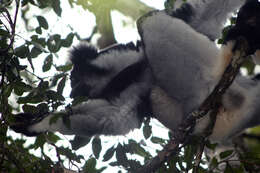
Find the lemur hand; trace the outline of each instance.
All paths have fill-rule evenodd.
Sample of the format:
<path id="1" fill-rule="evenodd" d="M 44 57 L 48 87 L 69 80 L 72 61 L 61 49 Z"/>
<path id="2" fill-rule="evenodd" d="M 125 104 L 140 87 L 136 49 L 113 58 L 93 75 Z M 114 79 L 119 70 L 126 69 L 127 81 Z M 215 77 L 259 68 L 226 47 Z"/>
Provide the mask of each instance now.
<path id="1" fill-rule="evenodd" d="M 225 44 L 229 41 L 235 41 L 241 37 L 244 37 L 247 41 L 249 45 L 248 55 L 254 54 L 256 51 L 260 49 L 260 2 L 257 1 L 259 0 L 249 0 L 239 11 L 237 18 L 236 23 L 228 32 L 225 38 Z M 234 48 L 235 50 L 236 48 L 236 44 Z"/>

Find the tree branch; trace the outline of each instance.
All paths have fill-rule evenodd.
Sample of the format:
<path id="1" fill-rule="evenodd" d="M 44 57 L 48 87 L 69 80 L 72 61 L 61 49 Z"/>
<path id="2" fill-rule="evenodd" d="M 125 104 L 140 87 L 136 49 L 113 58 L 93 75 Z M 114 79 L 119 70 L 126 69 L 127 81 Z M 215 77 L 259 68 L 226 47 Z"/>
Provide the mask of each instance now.
<path id="1" fill-rule="evenodd" d="M 206 141 L 202 140 L 199 146 L 198 150 L 196 154 L 196 157 L 194 166 L 193 173 L 199 173 L 199 167 L 203 153 L 204 152 L 205 142 Z"/>
<path id="2" fill-rule="evenodd" d="M 13 46 L 15 35 L 15 30 L 17 18 L 18 12 L 20 5 L 20 0 L 16 0 L 16 7 L 13 21 L 11 17 L 11 16 L 7 9 L 5 8 L 1 9 L 6 13 L 7 17 L 6 15 L 6 20 L 7 20 L 10 26 L 11 30 L 11 35 L 10 42 L 7 48 L 6 48 L 2 50 L 0 50 L 0 54 L 2 54 L 6 52 Z"/>

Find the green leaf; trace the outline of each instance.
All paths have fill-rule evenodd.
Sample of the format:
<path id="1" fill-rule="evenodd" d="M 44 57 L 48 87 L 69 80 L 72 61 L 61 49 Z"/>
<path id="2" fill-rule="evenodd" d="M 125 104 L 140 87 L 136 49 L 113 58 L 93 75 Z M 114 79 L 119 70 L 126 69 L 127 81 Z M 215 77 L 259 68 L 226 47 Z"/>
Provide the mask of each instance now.
<path id="1" fill-rule="evenodd" d="M 152 127 L 148 124 L 150 123 L 145 123 L 143 129 L 143 134 L 145 138 L 146 139 L 147 139 L 151 136 L 152 132 Z"/>
<path id="2" fill-rule="evenodd" d="M 212 160 L 211 158 L 210 167 L 211 168 L 216 168 L 218 166 L 218 162 L 216 158 L 214 156 Z"/>
<path id="3" fill-rule="evenodd" d="M 165 142 L 165 140 L 157 137 L 153 137 L 151 138 L 151 142 L 152 142 L 156 144 L 164 144 Z"/>
<path id="4" fill-rule="evenodd" d="M 51 36 L 50 37 L 47 42 L 47 46 L 50 52 L 51 52 L 55 53 L 59 51 L 61 47 L 61 36 L 59 34 L 55 34 Z"/>
<path id="5" fill-rule="evenodd" d="M 228 150 L 220 153 L 220 158 L 223 159 L 230 156 L 231 154 L 232 156 L 233 150 Z"/>
<path id="6" fill-rule="evenodd" d="M 121 144 L 118 144 L 117 148 L 116 149 L 116 156 L 117 162 L 118 162 L 125 167 L 129 166 L 128 165 L 128 160 L 126 154 L 126 152 L 124 148 Z"/>
<path id="7" fill-rule="evenodd" d="M 92 150 L 95 157 L 96 158 L 98 159 L 102 148 L 101 143 L 101 139 L 99 137 L 95 137 L 92 142 Z"/>
<path id="8" fill-rule="evenodd" d="M 94 158 L 92 158 L 88 160 L 85 164 L 83 168 L 83 172 L 90 173 L 96 173 L 96 167 L 95 169 L 96 165 L 96 159 Z"/>
<path id="9" fill-rule="evenodd" d="M 42 134 L 38 136 L 37 136 L 36 140 L 34 144 L 34 148 L 36 149 L 40 147 L 41 148 L 43 148 L 43 146 L 46 142 L 45 136 Z"/>
<path id="10" fill-rule="evenodd" d="M 29 2 L 30 3 L 34 5 L 36 5 L 34 1 L 32 0 L 22 0 L 22 7 L 26 6 Z"/>
<path id="11" fill-rule="evenodd" d="M 78 136 L 74 136 L 76 137 L 72 140 L 70 142 L 72 146 L 72 149 L 75 150 L 76 150 L 86 145 L 90 142 L 91 138 L 92 137 L 86 137 Z"/>
<path id="12" fill-rule="evenodd" d="M 60 17 L 61 17 L 62 10 L 60 6 L 60 0 L 53 0 L 52 2 L 52 6 L 55 13 Z"/>
<path id="13" fill-rule="evenodd" d="M 30 56 L 31 58 L 35 58 L 39 56 L 42 52 L 42 50 L 36 47 L 33 47 L 31 51 Z"/>
<path id="14" fill-rule="evenodd" d="M 37 16 L 37 18 L 39 25 L 43 28 L 47 30 L 48 28 L 48 23 L 46 19 L 42 16 Z"/>
<path id="15" fill-rule="evenodd" d="M 223 44 L 225 39 L 227 35 L 227 34 L 231 28 L 233 26 L 230 25 L 228 26 L 226 26 L 222 31 L 222 35 L 223 37 L 218 40 L 218 44 Z"/>
<path id="16" fill-rule="evenodd" d="M 50 55 L 49 55 L 45 58 L 44 63 L 42 67 L 42 71 L 45 72 L 49 71 L 51 68 L 52 63 L 53 65 L 53 57 L 51 53 Z"/>
<path id="17" fill-rule="evenodd" d="M 42 81 L 38 84 L 37 88 L 42 91 L 44 91 L 49 88 L 49 82 L 47 81 Z"/>
<path id="18" fill-rule="evenodd" d="M 71 149 L 63 147 L 58 147 L 58 150 L 59 154 L 63 155 L 70 159 L 70 160 L 74 160 L 75 161 L 80 162 L 80 159 L 84 158 L 82 156 L 78 156 L 74 153 L 73 153 Z"/>
<path id="19" fill-rule="evenodd" d="M 32 103 L 33 104 L 42 102 L 44 98 L 39 95 L 33 96 L 29 95 L 24 97 L 19 97 L 17 101 L 17 103 L 22 104 L 28 103 Z"/>
<path id="20" fill-rule="evenodd" d="M 34 114 L 39 112 L 38 108 L 32 105 L 26 105 L 26 104 L 22 106 L 23 111 L 27 113 L 30 113 Z"/>
<path id="21" fill-rule="evenodd" d="M 54 87 L 57 86 L 58 81 L 66 75 L 65 73 L 61 73 L 57 74 L 51 78 L 51 82 L 50 87 Z"/>
<path id="22" fill-rule="evenodd" d="M 98 169 L 97 168 L 97 173 L 101 173 L 102 172 L 106 169 L 108 168 L 105 166 L 104 166 L 102 167 Z"/>
<path id="23" fill-rule="evenodd" d="M 13 90 L 13 85 L 8 85 L 4 87 L 4 90 L 3 95 L 8 98 L 11 94 Z"/>
<path id="24" fill-rule="evenodd" d="M 31 42 L 28 42 L 31 44 L 43 51 L 44 51 L 44 47 L 46 46 L 46 39 L 44 38 L 39 38 L 38 35 L 32 35 L 31 38 Z"/>
<path id="25" fill-rule="evenodd" d="M 48 132 L 47 137 L 47 139 L 51 142 L 55 143 L 60 140 L 60 137 L 54 134 L 55 133 Z"/>
<path id="26" fill-rule="evenodd" d="M 42 9 L 48 7 L 50 7 L 52 0 L 37 0 L 38 5 L 39 3 L 38 7 Z"/>
<path id="27" fill-rule="evenodd" d="M 171 11 L 173 9 L 175 0 L 166 0 L 164 4 L 166 10 L 170 10 Z"/>
<path id="28" fill-rule="evenodd" d="M 190 144 L 189 146 L 188 144 L 185 148 L 184 153 L 184 161 L 186 162 L 187 166 L 187 168 L 188 170 L 192 168 L 193 166 L 192 162 L 194 159 L 195 154 L 196 150 L 196 147 L 194 145 Z"/>
<path id="29" fill-rule="evenodd" d="M 103 161 L 105 162 L 111 159 L 113 156 L 115 152 L 115 149 L 113 145 L 112 147 L 107 150 L 103 157 Z"/>
<path id="30" fill-rule="evenodd" d="M 71 33 L 67 35 L 66 39 L 62 39 L 62 46 L 65 47 L 70 47 L 72 44 L 74 36 L 74 33 Z"/>
<path id="31" fill-rule="evenodd" d="M 57 92 L 62 95 L 65 85 L 66 81 L 66 76 L 64 76 L 59 83 L 57 87 Z"/>
<path id="32" fill-rule="evenodd" d="M 42 34 L 42 30 L 41 27 L 37 27 L 35 30 L 37 34 Z"/>
<path id="33" fill-rule="evenodd" d="M 48 104 L 46 103 L 41 103 L 37 105 L 37 107 L 40 113 L 47 113 L 49 110 Z"/>
<path id="34" fill-rule="evenodd" d="M 133 150 L 134 154 L 136 154 L 142 157 L 149 158 L 152 156 L 147 152 L 146 151 L 145 149 L 140 146 L 140 144 L 139 144 L 135 141 L 130 139 L 129 141 L 129 145 L 131 149 L 132 152 Z"/>
<path id="35" fill-rule="evenodd" d="M 73 4 L 74 2 L 75 4 L 74 0 L 69 0 L 69 3 L 72 9 L 74 7 Z"/>
<path id="36" fill-rule="evenodd" d="M 0 29 L 0 35 L 3 37 L 10 37 L 10 36 L 9 32 L 3 29 Z"/>
<path id="37" fill-rule="evenodd" d="M 62 95 L 57 92 L 52 90 L 48 90 L 47 92 L 46 90 L 45 96 L 46 94 L 47 98 L 53 101 L 55 101 L 59 100 L 64 101 L 65 99 Z"/>
<path id="38" fill-rule="evenodd" d="M 73 66 L 72 64 L 66 64 L 68 65 L 64 65 L 56 67 L 56 70 L 64 72 L 67 72 L 71 70 Z"/>
<path id="39" fill-rule="evenodd" d="M 218 144 L 216 143 L 211 143 L 208 139 L 206 142 L 206 147 L 212 150 L 215 150 Z"/>
<path id="40" fill-rule="evenodd" d="M 245 60 L 243 64 L 243 68 L 244 67 L 247 69 L 248 75 L 253 75 L 254 73 L 256 64 L 253 62 L 251 58 L 249 60 L 249 58 Z"/>
<path id="41" fill-rule="evenodd" d="M 27 67 L 27 65 L 18 65 L 17 68 L 19 71 L 25 70 Z"/>
<path id="42" fill-rule="evenodd" d="M 14 87 L 14 93 L 19 96 L 21 96 L 24 92 L 28 92 L 32 90 L 32 87 L 28 85 L 23 82 L 19 81 L 20 82 L 15 82 Z"/>
<path id="43" fill-rule="evenodd" d="M 27 57 L 29 53 L 29 49 L 27 45 L 22 45 L 22 46 L 15 48 L 14 53 L 15 55 L 21 58 L 26 58 Z"/>
<path id="44" fill-rule="evenodd" d="M 79 104 L 88 100 L 89 99 L 83 96 L 80 96 L 75 98 L 74 99 L 72 102 L 72 106 L 75 106 Z"/>

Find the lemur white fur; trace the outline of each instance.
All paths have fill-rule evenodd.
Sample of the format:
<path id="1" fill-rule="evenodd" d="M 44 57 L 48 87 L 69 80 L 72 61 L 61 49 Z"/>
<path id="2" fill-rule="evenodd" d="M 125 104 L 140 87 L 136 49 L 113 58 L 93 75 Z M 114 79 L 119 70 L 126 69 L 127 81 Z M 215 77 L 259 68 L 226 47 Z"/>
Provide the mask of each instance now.
<path id="1" fill-rule="evenodd" d="M 175 17 L 168 14 L 164 11 L 153 12 L 144 19 L 139 28 L 143 45 L 135 49 L 114 50 L 99 54 L 96 60 L 89 61 L 93 65 L 110 70 L 110 73 L 100 78 L 86 76 L 86 80 L 90 78 L 91 88 L 93 98 L 86 102 L 72 108 L 72 113 L 70 117 L 71 128 L 66 127 L 60 118 L 56 123 L 49 124 L 49 120 L 53 115 L 48 116 L 38 123 L 30 125 L 28 130 L 30 132 L 58 131 L 64 134 L 75 134 L 85 136 L 90 136 L 98 134 L 114 135 L 123 134 L 134 128 L 139 127 L 142 119 L 138 111 L 138 106 L 146 101 L 141 99 L 152 89 L 148 97 L 152 107 L 152 114 L 167 127 L 174 131 L 184 118 L 201 104 L 215 86 L 222 74 L 232 55 L 231 50 L 234 44 L 230 42 L 220 51 L 215 44 L 214 40 L 219 37 L 224 24 L 230 14 L 239 8 L 247 0 L 191 0 L 186 3 L 190 9 L 192 13 L 186 21 Z M 260 119 L 256 114 L 260 113 L 260 109 L 257 103 L 260 102 L 260 83 L 239 75 L 223 98 L 223 106 L 217 119 L 215 127 L 211 136 L 211 140 L 223 141 L 248 127 L 260 124 Z M 115 76 L 129 66 L 141 61 L 147 57 L 149 68 L 145 69 L 137 80 L 136 79 L 120 93 L 117 97 L 107 98 L 94 98 L 107 84 Z M 197 123 L 194 133 L 199 133 L 207 126 L 209 119 L 206 117 Z M 176 11 L 184 7 L 181 5 Z M 100 85 L 99 89 L 94 88 Z M 84 80 L 85 76 L 81 78 Z M 103 78 L 105 82 L 102 83 Z"/>

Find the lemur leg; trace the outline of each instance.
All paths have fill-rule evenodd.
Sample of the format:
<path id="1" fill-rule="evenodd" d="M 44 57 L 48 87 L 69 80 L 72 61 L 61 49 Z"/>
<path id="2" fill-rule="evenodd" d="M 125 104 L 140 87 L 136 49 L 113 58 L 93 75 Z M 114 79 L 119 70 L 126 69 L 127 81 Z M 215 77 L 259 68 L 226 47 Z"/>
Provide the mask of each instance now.
<path id="1" fill-rule="evenodd" d="M 140 122 L 137 116 L 137 111 L 135 105 L 129 105 L 132 103 L 127 103 L 120 105 L 114 105 L 105 100 L 101 99 L 94 99 L 96 100 L 91 100 L 87 102 L 76 107 L 72 108 L 73 114 L 69 116 L 70 124 L 69 128 L 63 121 L 61 117 L 54 123 L 50 125 L 50 121 L 55 114 L 50 115 L 44 119 L 40 122 L 28 128 L 28 131 L 33 132 L 40 133 L 48 131 L 55 132 L 59 132 L 63 134 L 75 134 L 83 136 L 91 136 L 100 134 L 111 135 L 117 135 L 124 134 L 128 133 L 130 129 L 139 127 Z"/>
<path id="2" fill-rule="evenodd" d="M 146 94 L 146 84 L 139 83 L 139 84 L 128 87 L 119 97 L 114 99 L 110 101 L 103 99 L 93 99 L 72 108 L 71 112 L 72 112 L 69 116 L 70 123 L 70 127 L 67 127 L 60 117 L 55 123 L 51 124 L 50 125 L 50 121 L 55 114 L 54 114 L 48 116 L 38 123 L 33 125 L 28 128 L 28 131 L 32 133 L 34 132 L 39 133 L 48 131 L 55 132 L 57 131 L 63 134 L 75 134 L 83 136 L 91 136 L 100 134 L 109 135 L 120 135 L 128 133 L 132 129 L 139 127 L 142 119 L 138 111 L 138 107 L 142 106 L 143 102 L 142 98 L 143 94 Z M 68 112 L 62 112 L 68 114 Z"/>

